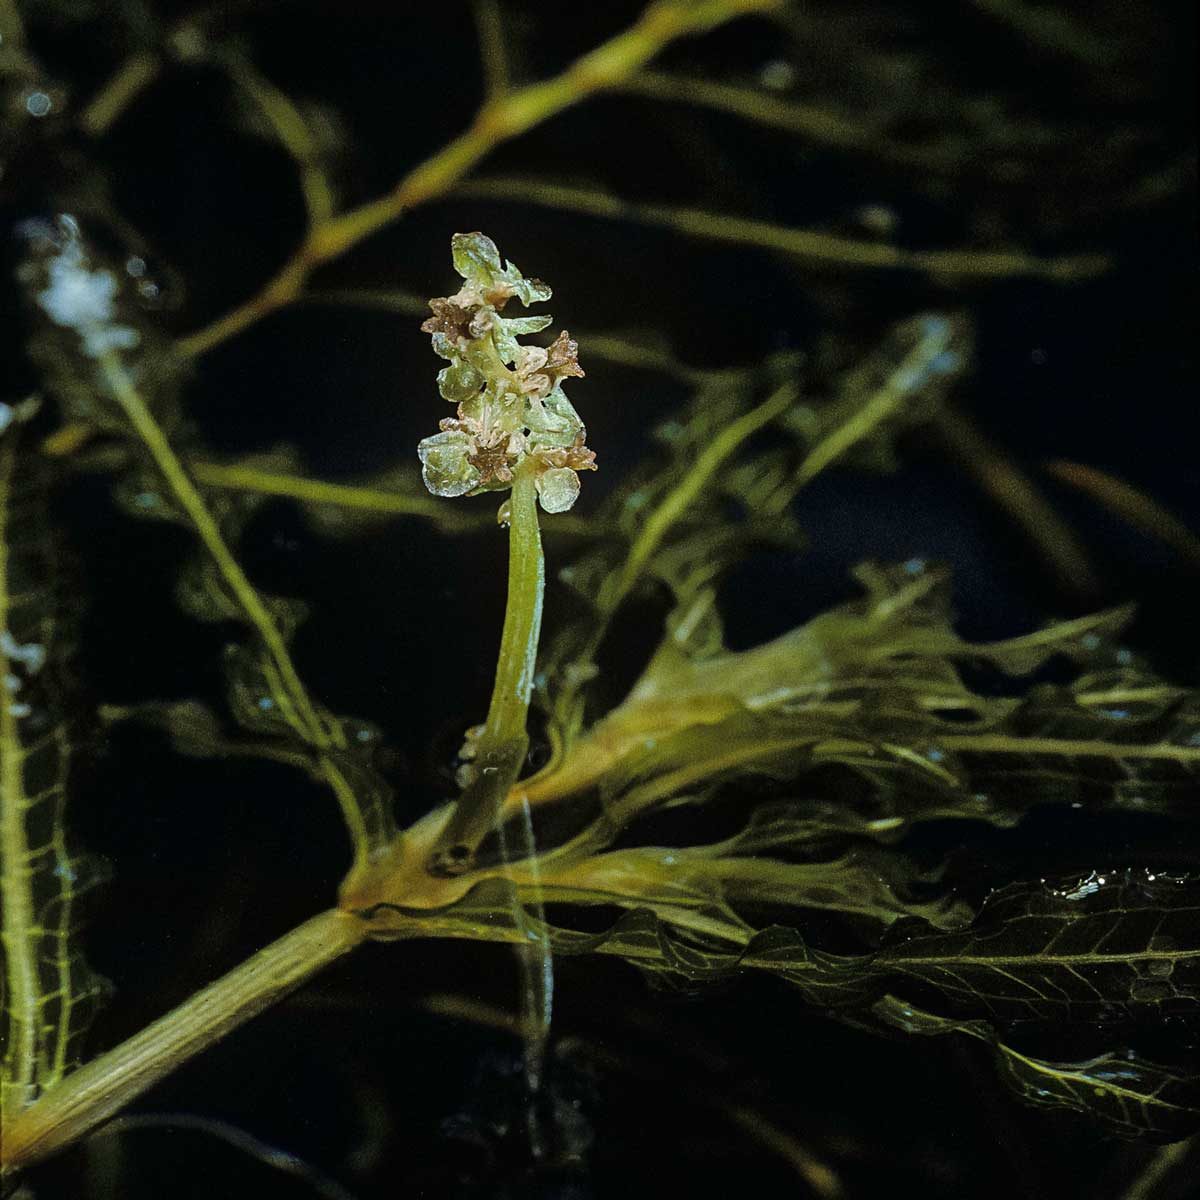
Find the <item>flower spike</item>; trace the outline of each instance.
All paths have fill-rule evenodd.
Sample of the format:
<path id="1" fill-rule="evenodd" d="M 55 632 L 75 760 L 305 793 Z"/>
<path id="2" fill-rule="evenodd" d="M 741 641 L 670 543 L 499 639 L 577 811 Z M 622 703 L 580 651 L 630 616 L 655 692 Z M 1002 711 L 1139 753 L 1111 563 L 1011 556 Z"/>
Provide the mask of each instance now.
<path id="1" fill-rule="evenodd" d="M 595 469 L 595 454 L 585 446 L 586 428 L 562 389 L 563 379 L 585 375 L 578 361 L 578 345 L 563 329 L 549 348 L 522 345 L 516 338 L 546 329 L 553 319 L 548 315 L 507 317 L 500 314 L 514 296 L 525 306 L 550 299 L 551 288 L 540 280 L 526 279 L 512 263 L 504 263 L 493 241 L 480 232 L 453 235 L 451 243 L 454 268 L 465 282 L 455 295 L 430 300 L 431 315 L 420 327 L 432 336 L 433 350 L 450 363 L 437 374 L 441 396 L 458 407 L 456 416 L 439 421 L 440 432 L 424 439 L 418 448 L 424 482 L 432 494 L 451 497 L 509 488 L 518 470 L 533 472 L 541 508 L 548 512 L 563 512 L 572 506 L 580 491 L 579 471 Z"/>

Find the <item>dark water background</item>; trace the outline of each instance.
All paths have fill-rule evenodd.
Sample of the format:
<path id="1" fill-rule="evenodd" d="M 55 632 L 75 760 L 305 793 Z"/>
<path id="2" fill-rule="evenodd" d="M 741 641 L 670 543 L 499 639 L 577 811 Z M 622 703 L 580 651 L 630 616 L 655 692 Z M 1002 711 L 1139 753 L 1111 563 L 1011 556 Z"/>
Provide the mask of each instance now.
<path id="1" fill-rule="evenodd" d="M 980 425 L 1031 471 L 1059 456 L 1098 466 L 1132 483 L 1200 529 L 1195 422 L 1195 200 L 1193 179 L 1139 208 L 1105 199 L 1183 155 L 1193 139 L 1194 6 L 1163 1 L 1138 7 L 1129 85 L 1106 87 L 1070 57 L 1035 51 L 970 4 L 818 5 L 833 32 L 827 56 L 792 57 L 803 89 L 874 112 L 905 106 L 905 76 L 874 94 L 855 61 L 867 48 L 924 63 L 956 95 L 1001 96 L 1007 108 L 1073 128 L 1017 183 L 1000 188 L 977 161 L 945 187 L 869 156 L 832 152 L 712 112 L 618 96 L 597 98 L 500 150 L 483 170 L 597 183 L 622 196 L 737 212 L 796 226 L 851 230 L 862 206 L 885 206 L 909 247 L 962 246 L 989 220 L 1006 239 L 1048 254 L 1104 249 L 1116 265 L 1094 282 L 955 285 L 907 273 L 823 273 L 758 252 L 518 205 L 447 199 L 420 209 L 319 273 L 324 287 L 395 286 L 434 296 L 453 289 L 445 247 L 453 230 L 483 228 L 524 270 L 554 283 L 556 323 L 570 328 L 660 330 L 683 361 L 717 367 L 754 363 L 779 348 L 811 350 L 824 332 L 867 347 L 890 322 L 930 308 L 967 311 L 977 330 L 977 364 L 959 394 Z M 662 1001 L 620 962 L 572 959 L 558 964 L 559 1134 L 585 1165 L 539 1171 L 527 1159 L 512 1040 L 421 1009 L 420 997 L 444 992 L 509 1006 L 516 976 L 508 950 L 490 945 L 415 943 L 365 949 L 174 1075 L 139 1102 L 135 1111 L 206 1113 L 318 1164 L 365 1197 L 797 1195 L 796 1175 L 730 1119 L 729 1104 L 752 1107 L 841 1164 L 849 1196 L 1057 1197 L 1114 1195 L 1146 1152 L 1117 1146 L 1079 1122 L 1022 1109 L 1001 1090 L 983 1053 L 950 1039 L 885 1042 L 807 1014 L 783 984 L 754 978 L 699 1002 Z M 80 840 L 111 861 L 115 878 L 95 906 L 87 953 L 118 988 L 93 1043 L 111 1045 L 331 901 L 346 860 L 343 834 L 325 793 L 271 764 L 179 761 L 158 737 L 126 728 L 112 733 L 73 812 Z M 752 560 L 725 589 L 730 643 L 749 646 L 853 594 L 847 571 L 863 558 L 944 560 L 954 567 L 961 630 L 987 639 L 1132 598 L 1139 606 L 1129 643 L 1174 680 L 1200 683 L 1200 577 L 1090 502 L 1049 480 L 1044 487 L 1096 558 L 1099 588 L 1050 577 L 1021 535 L 944 458 L 932 438 L 910 435 L 898 474 L 833 471 L 797 501 L 810 550 Z M 294 646 L 303 677 L 332 710 L 378 721 L 390 740 L 402 823 L 443 798 L 458 735 L 485 710 L 503 601 L 504 540 L 493 534 L 447 538 L 414 519 L 340 542 L 320 537 L 282 500 L 255 516 L 240 553 L 259 586 L 312 605 Z M 290 163 L 236 124 L 221 71 L 173 66 L 98 146 L 53 129 L 6 179 L 6 223 L 63 209 L 94 172 L 108 179 L 115 206 L 146 240 L 171 299 L 162 316 L 175 333 L 198 328 L 256 290 L 299 239 L 303 223 Z M 240 454 L 290 440 L 314 478 L 348 480 L 408 458 L 439 415 L 434 358 L 415 322 L 391 314 L 306 305 L 279 313 L 204 357 L 186 391 L 189 412 L 215 452 Z M 479 94 L 473 25 L 463 4 L 362 3 L 231 6 L 219 25 L 245 38 L 261 71 L 288 93 L 330 106 L 347 136 L 340 177 L 348 203 L 373 197 L 469 123 Z M 193 545 L 187 533 L 123 516 L 98 474 L 73 480 L 59 507 L 82 560 L 90 603 L 82 635 L 86 685 L 109 704 L 220 693 L 219 652 L 232 630 L 194 625 L 173 605 L 172 586 Z M 193 1132 L 126 1133 L 122 1197 L 305 1196 L 314 1190 Z M 182 7 L 28 4 L 31 45 L 60 87 L 65 116 L 111 72 L 125 46 L 151 40 Z M 587 359 L 573 391 L 603 470 L 585 481 L 582 513 L 636 461 L 648 426 L 685 399 L 678 383 Z M 1065 861 L 1104 866 L 1164 836 L 1153 820 L 1053 811 L 976 842 L 982 871 Z M 634 17 L 636 4 L 513 5 L 523 77 L 548 74 Z M 766 22 L 748 22 L 667 52 L 663 65 L 749 82 L 789 51 Z M 80 1197 L 113 1145 L 74 1150 L 29 1178 L 40 1200 Z M 1099 170 L 1107 138 L 1128 125 L 1145 139 L 1116 179 Z M 625 656 L 634 668 L 651 635 L 631 627 Z"/>

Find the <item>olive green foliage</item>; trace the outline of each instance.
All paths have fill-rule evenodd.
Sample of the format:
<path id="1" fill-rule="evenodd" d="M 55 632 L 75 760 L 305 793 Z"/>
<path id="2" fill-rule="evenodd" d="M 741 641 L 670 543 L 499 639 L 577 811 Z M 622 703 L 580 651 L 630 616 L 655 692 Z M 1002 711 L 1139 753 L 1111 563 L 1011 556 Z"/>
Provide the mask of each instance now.
<path id="1" fill-rule="evenodd" d="M 5 1023 L 3 1073 L 0 1077 L 0 1120 L 15 1113 L 57 1082 L 76 1064 L 90 1018 L 105 993 L 104 983 L 86 968 L 75 941 L 77 902 L 104 874 L 96 861 L 74 851 L 68 840 L 65 810 L 77 733 L 78 701 L 72 690 L 72 629 L 62 610 L 61 546 L 46 509 L 46 468 L 13 429 L 0 444 L 0 668 L 6 692 L 0 711 L 4 813 L 0 828 L 3 840 L 4 976 L 0 984 Z"/>

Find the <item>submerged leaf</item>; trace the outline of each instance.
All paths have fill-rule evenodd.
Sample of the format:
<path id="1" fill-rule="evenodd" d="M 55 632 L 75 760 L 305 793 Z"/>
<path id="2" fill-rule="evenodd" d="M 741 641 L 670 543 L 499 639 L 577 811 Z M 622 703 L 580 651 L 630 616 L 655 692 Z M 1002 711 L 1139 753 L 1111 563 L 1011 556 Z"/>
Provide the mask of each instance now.
<path id="1" fill-rule="evenodd" d="M 27 232 L 30 254 L 19 273 L 38 309 L 50 319 L 46 355 L 54 364 L 49 374 L 69 415 L 86 419 L 121 438 L 136 466 L 131 513 L 179 520 L 197 535 L 202 555 L 181 581 L 180 599 L 201 620 L 235 620 L 248 628 L 248 642 L 233 649 L 227 659 L 231 711 L 250 730 L 279 736 L 291 744 L 269 757 L 286 760 L 290 753 L 303 755 L 334 793 L 348 830 L 357 867 L 364 864 L 396 835 L 385 781 L 378 779 L 359 797 L 347 782 L 351 772 L 334 759 L 346 747 L 341 723 L 320 708 L 309 694 L 292 660 L 289 643 L 301 614 L 296 604 L 261 596 L 238 563 L 233 549 L 249 514 L 265 494 L 258 489 L 209 489 L 192 475 L 183 458 L 196 459 L 196 433 L 168 409 L 163 421 L 163 373 L 171 379 L 177 355 L 163 354 L 164 369 L 147 349 L 156 336 L 152 322 L 143 322 L 148 336 L 137 341 L 144 357 L 126 357 L 120 352 L 133 346 L 111 337 L 93 345 L 114 310 L 114 296 L 95 282 L 92 253 L 76 220 L 64 217 L 55 227 L 36 222 Z M 68 322 L 39 289 L 49 280 L 49 289 L 59 285 L 83 291 Z M 287 466 L 286 453 L 277 451 L 258 459 L 258 465 Z M 68 332 L 78 344 L 52 343 L 54 329 Z M 142 483 L 152 477 L 158 486 Z"/>
<path id="2" fill-rule="evenodd" d="M 1002 1076 L 1026 1101 L 1088 1111 L 1124 1136 L 1171 1140 L 1200 1127 L 1199 1068 L 1163 1066 L 1129 1053 L 1106 1051 L 1078 1064 L 1049 1062 L 1014 1049 L 1008 1032 L 1029 1025 L 1092 1037 L 1101 1022 L 1139 1027 L 1171 1014 L 1181 1061 L 1189 1062 L 1186 1044 L 1200 1028 L 1200 876 L 1170 876 L 1133 867 L 1110 875 L 1011 885 L 995 893 L 966 929 L 942 932 L 916 916 L 891 925 L 876 948 L 853 956 L 820 950 L 799 930 L 778 924 L 756 931 L 710 897 L 657 873 L 649 888 L 639 879 L 629 888 L 609 872 L 608 897 L 645 890 L 649 899 L 600 933 L 584 933 L 541 922 L 518 904 L 525 886 L 500 877 L 484 879 L 448 908 L 430 911 L 379 903 L 364 914 L 377 938 L 440 936 L 524 941 L 546 939 L 556 954 L 600 953 L 627 959 L 659 985 L 690 992 L 750 969 L 773 974 L 791 983 L 806 1002 L 870 1029 L 885 1024 L 916 1034 L 963 1032 L 992 1044 Z M 622 873 L 636 861 L 619 853 L 597 859 L 592 883 L 605 883 L 605 860 Z M 552 900 L 580 899 L 547 872 L 540 888 Z M 934 1016 L 919 1006 L 932 1002 L 954 1015 Z"/>
<path id="3" fill-rule="evenodd" d="M 600 854 L 559 869 L 552 860 L 539 870 L 546 899 L 578 904 L 605 904 L 647 908 L 688 929 L 706 929 L 705 911 L 719 914 L 718 926 L 730 922 L 747 926 L 740 912 L 815 910 L 865 916 L 885 927 L 905 916 L 918 917 L 939 928 L 955 929 L 969 922 L 973 914 L 966 902 L 928 890 L 929 881 L 904 857 L 869 845 L 855 848 L 830 861 L 791 862 L 761 854 L 761 844 L 748 845 L 737 838 L 715 845 L 683 848 L 643 847 Z"/>
<path id="4" fill-rule="evenodd" d="M 656 951 L 624 954 L 629 928 L 647 929 L 636 909 L 602 934 L 549 930 L 556 950 L 614 953 L 654 970 L 679 970 L 691 984 L 716 982 L 743 968 L 767 971 L 793 982 L 808 1001 L 824 1008 L 862 1008 L 900 985 L 917 985 L 965 1014 L 981 1013 L 999 1022 L 1046 1021 L 1089 1022 L 1172 1014 L 1196 1026 L 1200 1018 L 1200 877 L 1165 877 L 1132 867 L 1105 879 L 1103 886 L 1080 880 L 1010 885 L 993 895 L 968 927 L 953 931 L 932 930 L 924 919 L 914 918 L 891 925 L 877 948 L 858 955 L 831 954 L 808 944 L 801 932 L 778 924 L 756 931 L 738 920 L 710 921 L 704 929 L 689 929 L 686 914 L 691 905 L 665 899 L 642 913 L 651 919 Z M 479 883 L 456 904 L 437 913 L 410 911 L 415 923 L 397 922 L 406 936 L 418 935 L 426 918 L 429 931 L 484 919 L 482 913 L 508 911 L 513 884 L 497 876 Z M 384 904 L 372 911 L 376 935 L 387 937 L 397 906 Z M 679 966 L 684 945 L 689 966 Z M 541 887 L 554 886 L 549 872 Z"/>
<path id="5" fill-rule="evenodd" d="M 646 463 L 607 503 L 600 515 L 628 540 L 611 542 L 561 574 L 584 599 L 587 607 L 575 623 L 562 632 L 547 656 L 547 676 L 558 685 L 550 702 L 556 742 L 563 748 L 577 736 L 583 724 L 582 680 L 596 677 L 595 655 L 614 612 L 632 588 L 652 578 L 666 585 L 679 612 L 687 611 L 714 581 L 756 543 L 795 547 L 800 540 L 788 509 L 798 490 L 835 463 L 867 453 L 887 458 L 894 434 L 928 417 L 970 360 L 970 328 L 962 318 L 931 314 L 898 323 L 862 365 L 847 371 L 829 384 L 826 402 L 803 403 L 795 381 L 800 365 L 794 356 L 776 356 L 761 374 L 705 379 L 686 410 L 654 431 L 663 452 Z M 756 384 L 775 384 L 775 391 L 758 407 L 750 403 Z M 770 426 L 775 444 L 762 450 L 752 443 Z M 710 609 L 705 624 L 712 629 L 716 622 Z"/>
<path id="6" fill-rule="evenodd" d="M 55 1086 L 78 1063 L 81 1041 L 99 1004 L 107 994 L 107 984 L 87 969 L 77 947 L 78 900 L 105 875 L 99 862 L 75 852 L 66 830 L 66 806 L 78 734 L 74 679 L 70 667 L 71 593 L 61 577 L 66 563 L 47 511 L 45 464 L 14 427 L 0 433 L 0 814 L 0 877 L 3 900 L 0 976 L 0 1123 Z"/>
<path id="7" fill-rule="evenodd" d="M 871 965 L 872 972 L 905 977 L 936 989 L 960 1010 L 984 1012 L 1003 1021 L 1036 1020 L 1088 1021 L 1173 1014 L 1194 1022 L 1200 1019 L 1200 876 L 1179 876 L 1131 868 L 1056 881 L 1008 885 L 989 898 L 976 922 L 964 931 L 937 934 L 898 928 Z"/>
<path id="8" fill-rule="evenodd" d="M 249 758 L 278 761 L 309 771 L 312 765 L 310 756 L 270 738 L 252 738 L 227 727 L 217 712 L 196 700 L 151 701 L 129 706 L 102 706 L 98 715 L 107 722 L 135 721 L 143 726 L 162 731 L 174 752 L 188 757 L 207 758 Z"/>
<path id="9" fill-rule="evenodd" d="M 867 566 L 858 572 L 868 596 L 827 613 L 765 645 L 734 653 L 723 651 L 711 633 L 698 655 L 693 630 L 702 625 L 712 596 L 703 592 L 670 619 L 667 638 L 627 697 L 548 770 L 524 785 L 531 802 L 542 805 L 596 787 L 614 828 L 663 803 L 709 794 L 715 784 L 750 775 L 791 784 L 816 768 L 844 770 L 867 785 L 863 804 L 830 812 L 822 799 L 793 800 L 795 820 L 828 818 L 824 833 L 855 832 L 894 839 L 914 821 L 953 818 L 1012 824 L 1035 805 L 1073 803 L 1199 817 L 1195 799 L 1200 770 L 1200 698 L 1129 667 L 1086 674 L 1069 687 L 1041 686 L 1023 700 L 987 694 L 970 684 L 964 668 L 976 663 L 1010 676 L 1031 672 L 1053 656 L 1080 661 L 1098 657 L 1129 615 L 1124 609 L 1101 613 L 993 644 L 967 644 L 951 628 L 945 572 L 910 565 L 890 570 Z"/>
<path id="10" fill-rule="evenodd" d="M 990 1045 L 999 1077 L 1022 1101 L 1037 1107 L 1070 1110 L 1092 1118 L 1121 1138 L 1173 1142 L 1200 1130 L 1200 1063 L 1189 1069 L 1177 1069 L 1152 1062 L 1130 1049 L 1111 1050 L 1080 1062 L 1053 1062 L 1019 1051 L 1000 1038 L 988 1021 L 943 1018 L 888 994 L 871 1006 L 870 1014 L 880 1022 L 912 1035 L 931 1036 L 961 1033 Z"/>

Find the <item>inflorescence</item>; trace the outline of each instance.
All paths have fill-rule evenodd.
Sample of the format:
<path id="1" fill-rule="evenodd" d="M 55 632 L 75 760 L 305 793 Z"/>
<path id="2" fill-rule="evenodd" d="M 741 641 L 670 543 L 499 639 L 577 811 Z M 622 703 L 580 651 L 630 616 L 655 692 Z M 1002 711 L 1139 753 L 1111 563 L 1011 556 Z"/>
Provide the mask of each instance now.
<path id="1" fill-rule="evenodd" d="M 457 405 L 457 416 L 439 421 L 440 431 L 418 444 L 425 485 L 436 495 L 450 497 L 507 489 L 519 471 L 533 471 L 541 507 L 549 513 L 571 509 L 580 491 L 579 471 L 595 469 L 595 454 L 585 446 L 586 428 L 562 389 L 563 379 L 585 375 L 577 360 L 577 344 L 564 329 L 548 348 L 519 344 L 517 336 L 544 331 L 552 322 L 550 315 L 506 317 L 500 313 L 514 295 L 526 306 L 550 299 L 552 289 L 540 280 L 526 279 L 512 263 L 503 263 L 495 243 L 479 231 L 452 236 L 453 265 L 465 282 L 455 295 L 429 301 L 432 314 L 420 327 L 432 335 L 433 350 L 451 364 L 437 374 L 442 398 Z"/>

